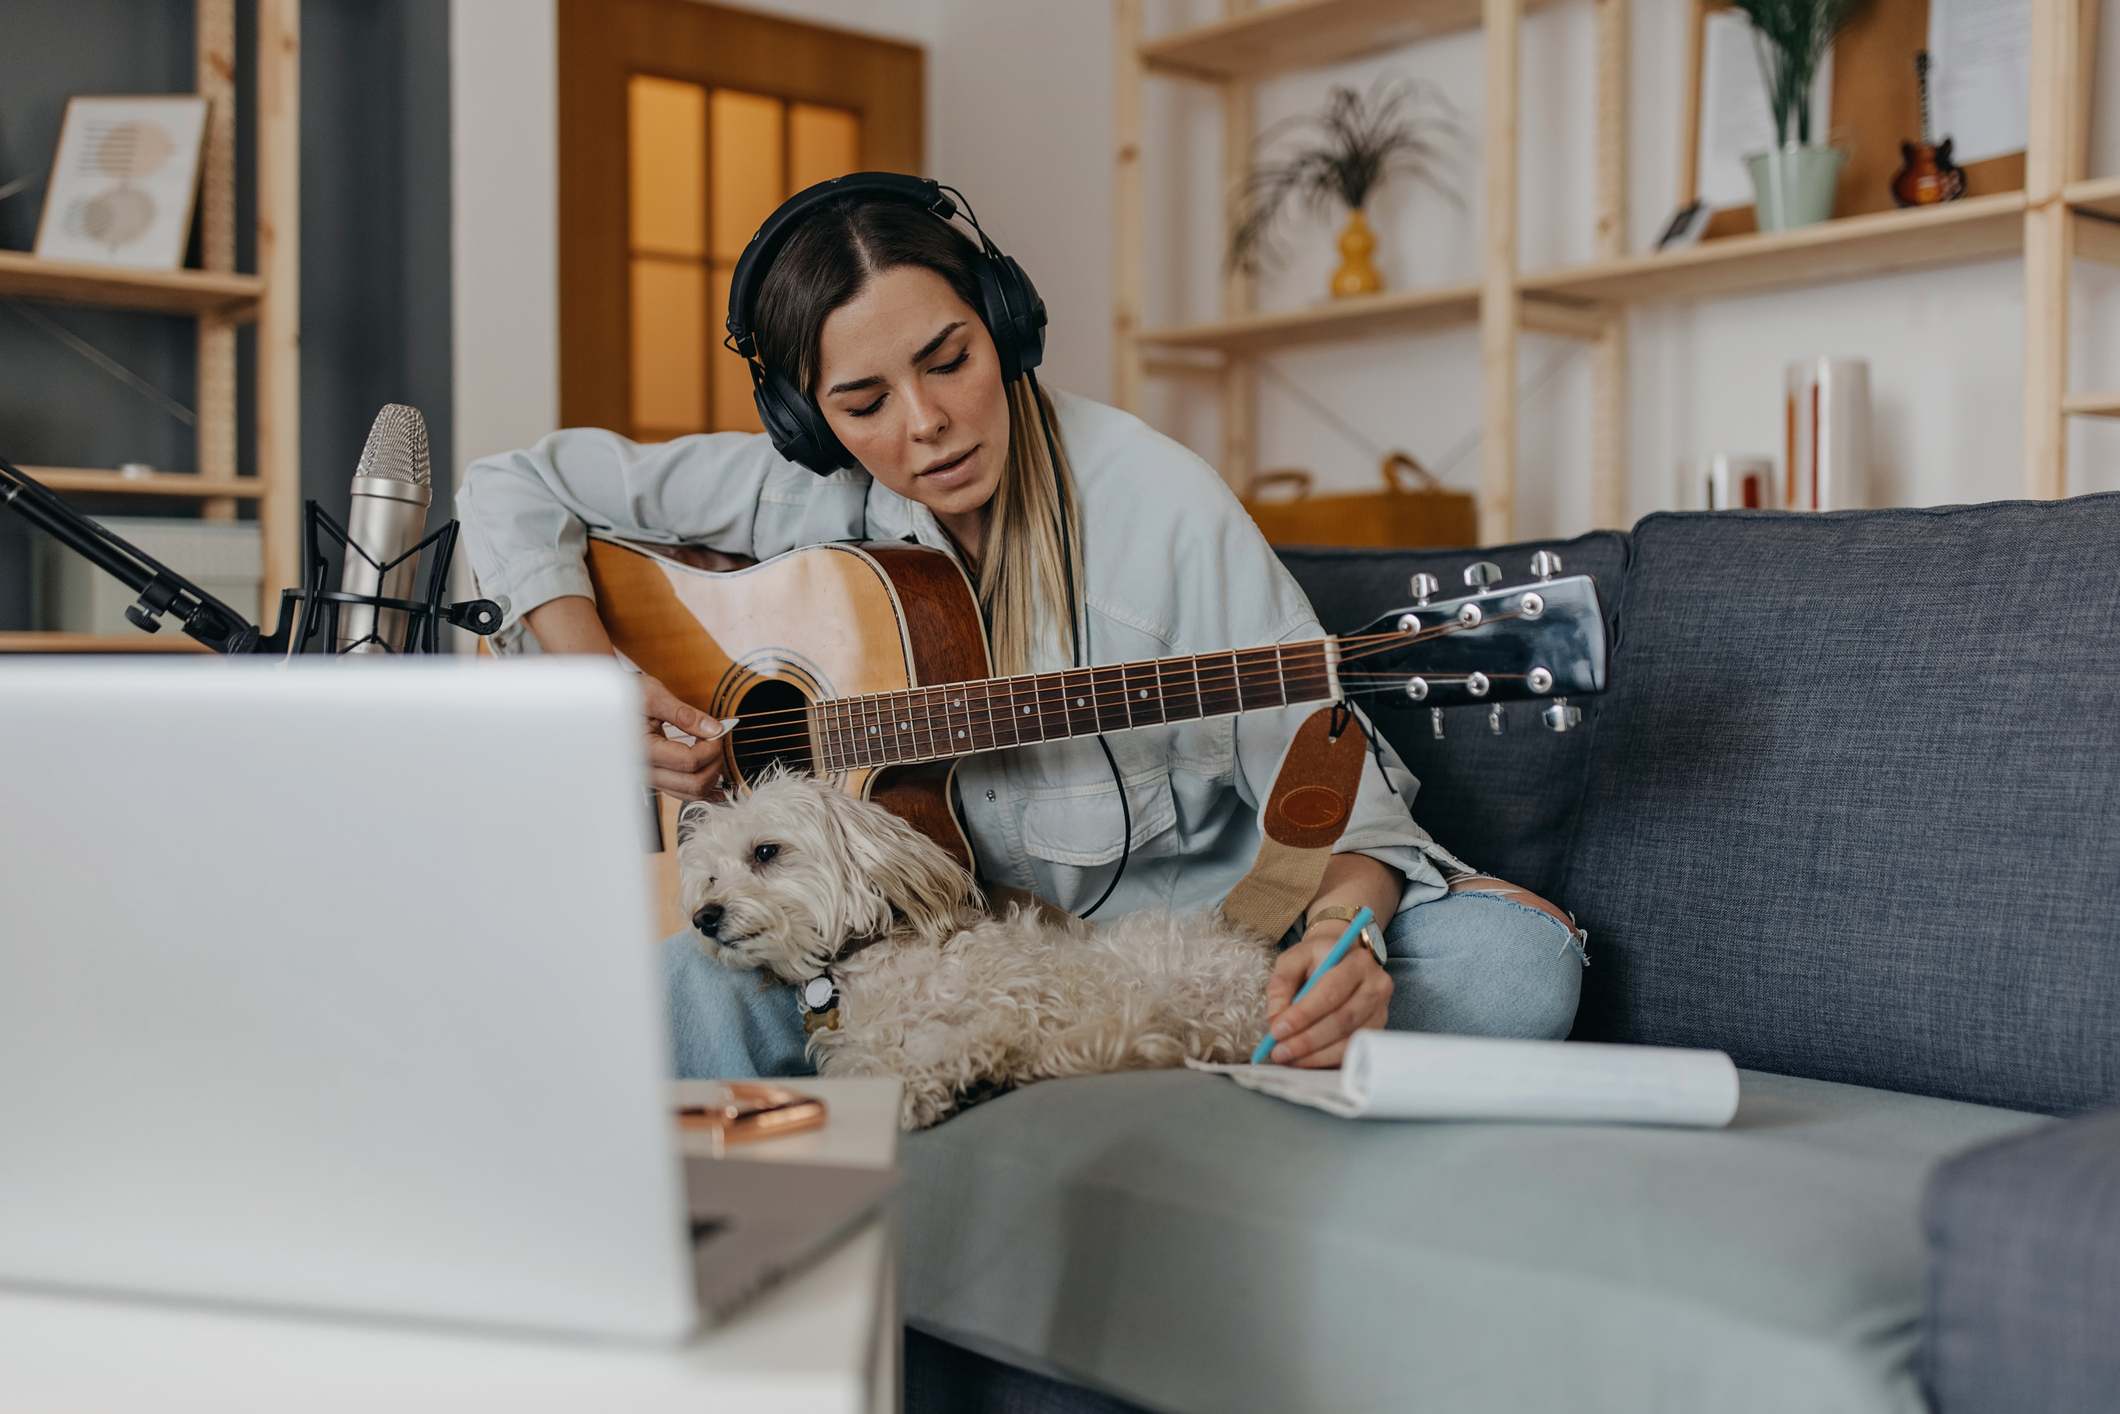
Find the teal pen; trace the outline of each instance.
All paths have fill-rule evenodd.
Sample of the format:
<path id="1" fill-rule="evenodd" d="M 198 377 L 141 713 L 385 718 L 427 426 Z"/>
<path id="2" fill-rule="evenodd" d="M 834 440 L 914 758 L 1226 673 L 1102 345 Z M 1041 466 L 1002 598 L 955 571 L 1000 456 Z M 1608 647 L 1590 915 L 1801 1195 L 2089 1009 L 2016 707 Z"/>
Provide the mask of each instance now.
<path id="1" fill-rule="evenodd" d="M 1348 954 L 1354 942 L 1373 921 L 1373 911 L 1365 906 L 1360 908 L 1341 937 L 1293 998 L 1291 1006 L 1301 1001 L 1325 974 Z M 1251 1058 L 1251 1065 L 1264 1064 L 1277 1042 L 1270 1030 L 1256 1048 Z"/>

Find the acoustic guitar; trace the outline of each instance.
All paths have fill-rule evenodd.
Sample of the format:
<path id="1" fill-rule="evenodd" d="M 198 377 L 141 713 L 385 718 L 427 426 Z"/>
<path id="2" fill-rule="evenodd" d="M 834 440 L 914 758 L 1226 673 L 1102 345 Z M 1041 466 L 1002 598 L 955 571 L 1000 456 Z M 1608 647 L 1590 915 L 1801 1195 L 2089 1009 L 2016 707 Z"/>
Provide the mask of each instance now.
<path id="1" fill-rule="evenodd" d="M 686 701 L 720 719 L 737 718 L 727 756 L 738 785 L 775 764 L 812 773 L 888 808 L 971 867 L 971 854 L 952 802 L 951 775 L 961 757 L 1012 747 L 1300 704 L 1366 696 L 1440 707 L 1550 698 L 1545 725 L 1564 731 L 1581 719 L 1566 699 L 1604 690 L 1608 651 L 1596 591 L 1588 576 L 1559 577 L 1560 560 L 1546 551 L 1534 557 L 1535 582 L 1501 590 L 1499 568 L 1484 561 L 1466 570 L 1469 594 L 1438 600 L 1433 576 L 1415 576 L 1416 603 L 1389 611 L 1359 632 L 1278 645 L 995 678 L 973 586 L 949 555 L 907 543 L 835 543 L 803 548 L 758 563 L 685 547 L 653 546 L 592 534 L 586 558 L 600 614 L 619 652 Z"/>

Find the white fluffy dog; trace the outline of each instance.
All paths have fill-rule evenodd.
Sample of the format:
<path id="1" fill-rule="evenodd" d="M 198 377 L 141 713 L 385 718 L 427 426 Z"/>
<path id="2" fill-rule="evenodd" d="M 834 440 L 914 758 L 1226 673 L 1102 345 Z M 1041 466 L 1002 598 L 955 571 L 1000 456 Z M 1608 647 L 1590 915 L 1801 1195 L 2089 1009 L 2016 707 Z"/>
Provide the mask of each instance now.
<path id="1" fill-rule="evenodd" d="M 1214 916 L 1133 915 L 1101 927 L 1017 906 L 990 916 L 973 879 L 936 845 L 888 812 L 805 776 L 774 773 L 729 804 L 688 806 L 680 818 L 678 853 L 683 903 L 709 954 L 728 966 L 766 971 L 798 986 L 829 972 L 837 987 L 837 1023 L 812 1030 L 807 1053 L 824 1075 L 893 1074 L 905 1080 L 904 1125 L 911 1130 L 937 1123 L 975 1092 L 1042 1079 L 1179 1065 L 1187 1057 L 1213 1061 L 1245 1060 L 1267 1027 L 1265 993 L 1274 952 L 1266 942 Z"/>

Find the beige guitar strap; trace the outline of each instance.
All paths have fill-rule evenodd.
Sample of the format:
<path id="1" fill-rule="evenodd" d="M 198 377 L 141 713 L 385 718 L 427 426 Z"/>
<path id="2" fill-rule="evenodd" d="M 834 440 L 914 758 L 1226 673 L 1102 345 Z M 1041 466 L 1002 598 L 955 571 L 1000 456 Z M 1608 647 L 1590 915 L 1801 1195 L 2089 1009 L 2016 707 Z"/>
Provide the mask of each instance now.
<path id="1" fill-rule="evenodd" d="M 1220 911 L 1228 921 L 1277 942 L 1314 899 L 1333 851 L 1352 814 L 1367 746 L 1366 734 L 1352 712 L 1340 704 L 1313 712 L 1294 736 L 1279 768 L 1263 813 L 1264 833 L 1252 868 L 1224 900 Z"/>

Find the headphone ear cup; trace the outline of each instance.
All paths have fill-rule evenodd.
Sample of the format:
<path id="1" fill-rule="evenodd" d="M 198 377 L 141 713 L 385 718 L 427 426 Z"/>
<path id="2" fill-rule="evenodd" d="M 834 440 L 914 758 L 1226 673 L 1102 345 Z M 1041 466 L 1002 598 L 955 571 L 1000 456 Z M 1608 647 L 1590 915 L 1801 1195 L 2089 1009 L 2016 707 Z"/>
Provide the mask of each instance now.
<path id="1" fill-rule="evenodd" d="M 1015 259 L 990 248 L 988 254 L 977 263 L 985 320 L 997 348 L 1004 382 L 1012 382 L 1027 370 L 1038 367 L 1042 361 L 1046 321 L 1045 306 L 1028 277 Z"/>
<path id="2" fill-rule="evenodd" d="M 763 426 L 777 453 L 823 476 L 852 464 L 853 459 L 830 428 L 819 409 L 784 377 L 765 369 L 754 360 L 750 362 L 756 408 Z"/>

